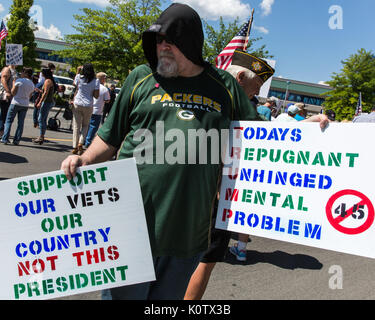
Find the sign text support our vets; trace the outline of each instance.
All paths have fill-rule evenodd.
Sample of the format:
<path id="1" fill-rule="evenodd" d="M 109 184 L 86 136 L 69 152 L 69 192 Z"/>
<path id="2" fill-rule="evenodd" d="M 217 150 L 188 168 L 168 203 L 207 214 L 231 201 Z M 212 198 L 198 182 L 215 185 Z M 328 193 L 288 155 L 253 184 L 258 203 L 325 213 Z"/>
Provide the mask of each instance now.
<path id="1" fill-rule="evenodd" d="M 135 159 L 128 159 L 78 168 L 76 177 L 69 182 L 61 170 L 53 172 L 3 181 L 0 185 L 2 223 L 0 227 L 0 251 L 4 259 L 0 267 L 0 276 L 1 282 L 0 299 L 47 299 L 154 280 L 155 277 Z"/>
<path id="2" fill-rule="evenodd" d="M 375 258 L 375 243 L 374 208 L 375 194 L 373 190 L 374 175 L 372 168 L 375 152 L 370 146 L 368 138 L 375 135 L 375 124 L 331 123 L 323 132 L 317 123 L 245 122 L 232 122 L 233 134 L 224 168 L 216 225 L 217 228 L 258 236 L 358 255 Z"/>

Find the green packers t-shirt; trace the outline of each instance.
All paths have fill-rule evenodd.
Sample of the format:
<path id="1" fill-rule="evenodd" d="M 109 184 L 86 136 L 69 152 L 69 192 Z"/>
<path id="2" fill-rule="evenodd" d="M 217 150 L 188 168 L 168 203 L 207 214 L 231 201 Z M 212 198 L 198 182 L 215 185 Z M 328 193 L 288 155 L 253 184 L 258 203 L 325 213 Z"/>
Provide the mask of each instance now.
<path id="1" fill-rule="evenodd" d="M 232 76 L 228 73 L 208 65 L 200 75 L 193 77 L 164 78 L 154 72 L 146 65 L 138 67 L 128 76 L 120 93 L 115 102 L 107 119 L 98 134 L 105 142 L 119 149 L 118 159 L 136 157 L 151 246 L 154 256 L 166 256 L 189 257 L 207 249 L 210 235 L 210 227 L 212 208 L 217 191 L 220 172 L 220 156 L 221 134 L 224 129 L 229 129 L 231 120 L 260 120 L 254 106 Z"/>

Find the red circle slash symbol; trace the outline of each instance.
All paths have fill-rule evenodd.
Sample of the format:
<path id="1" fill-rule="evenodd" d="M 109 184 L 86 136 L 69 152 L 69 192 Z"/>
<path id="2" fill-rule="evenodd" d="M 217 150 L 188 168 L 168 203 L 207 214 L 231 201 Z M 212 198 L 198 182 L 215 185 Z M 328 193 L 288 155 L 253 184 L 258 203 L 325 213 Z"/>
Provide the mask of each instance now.
<path id="1" fill-rule="evenodd" d="M 333 227 L 337 230 L 343 233 L 352 235 L 361 233 L 367 230 L 371 226 L 374 221 L 375 213 L 374 207 L 369 199 L 363 194 L 357 191 L 346 189 L 338 192 L 331 196 L 327 203 L 326 208 L 326 213 L 328 220 Z M 360 201 L 352 206 L 350 209 L 346 209 L 346 203 L 340 203 L 342 204 L 335 209 L 332 207 L 336 200 L 347 195 L 352 196 L 360 197 Z M 349 218 L 349 217 L 360 220 L 362 219 L 364 220 L 362 224 L 356 227 L 352 228 L 341 225 L 343 221 Z M 367 206 L 368 213 L 366 219 L 364 219 L 364 210 Z M 334 213 L 341 213 L 338 217 L 334 217 Z"/>

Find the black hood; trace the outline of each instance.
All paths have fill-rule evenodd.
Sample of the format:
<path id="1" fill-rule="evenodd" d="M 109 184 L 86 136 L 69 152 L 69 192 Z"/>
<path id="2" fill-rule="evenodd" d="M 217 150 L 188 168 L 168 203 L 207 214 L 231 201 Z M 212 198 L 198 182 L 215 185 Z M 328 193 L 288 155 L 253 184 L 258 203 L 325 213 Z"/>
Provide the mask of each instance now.
<path id="1" fill-rule="evenodd" d="M 145 56 L 149 63 L 152 69 L 156 69 L 157 64 L 156 43 L 155 37 L 157 33 L 163 33 L 167 35 L 184 55 L 187 58 L 195 64 L 203 66 L 204 62 L 202 55 L 204 37 L 201 19 L 195 10 L 184 4 L 174 3 L 165 10 L 151 27 L 142 34 L 142 43 Z"/>

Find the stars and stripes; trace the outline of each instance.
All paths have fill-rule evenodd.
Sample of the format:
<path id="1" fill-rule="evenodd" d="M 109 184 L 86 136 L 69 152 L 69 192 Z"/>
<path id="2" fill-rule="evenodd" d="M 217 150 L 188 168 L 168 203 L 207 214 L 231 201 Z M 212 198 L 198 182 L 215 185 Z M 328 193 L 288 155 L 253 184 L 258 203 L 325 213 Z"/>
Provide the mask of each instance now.
<path id="1" fill-rule="evenodd" d="M 238 33 L 228 44 L 215 59 L 216 65 L 217 68 L 221 69 L 226 70 L 227 68 L 230 64 L 232 60 L 232 56 L 235 50 L 238 49 L 243 49 L 245 44 L 249 40 L 247 39 L 248 37 L 249 25 L 251 22 L 251 18 L 248 22 L 243 25 Z"/>
<path id="2" fill-rule="evenodd" d="M 4 38 L 8 36 L 8 32 L 2 19 L 0 29 L 0 49 L 1 47 L 1 42 Z"/>

